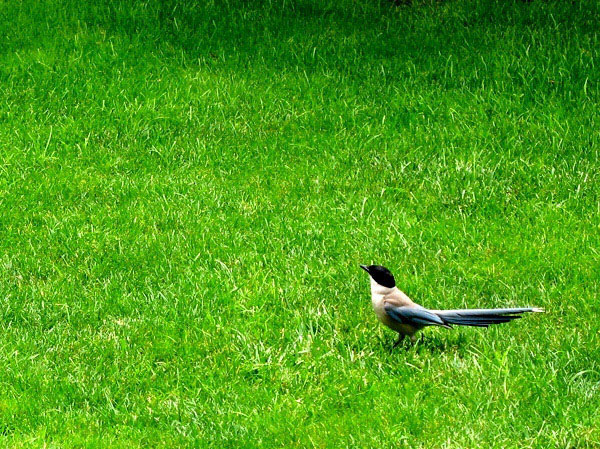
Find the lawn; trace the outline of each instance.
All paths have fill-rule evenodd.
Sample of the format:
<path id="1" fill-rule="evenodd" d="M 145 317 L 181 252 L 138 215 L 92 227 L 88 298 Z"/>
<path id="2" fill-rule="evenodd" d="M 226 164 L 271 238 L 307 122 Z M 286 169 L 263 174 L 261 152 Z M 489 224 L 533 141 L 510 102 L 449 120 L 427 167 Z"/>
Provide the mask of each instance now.
<path id="1" fill-rule="evenodd" d="M 396 7 L 384 0 L 144 1 L 67 1 L 1 0 L 0 15 L 0 446 L 13 448 L 278 447 L 383 448 L 598 448 L 600 444 L 600 5 L 599 1 L 417 1 Z M 488 329 L 426 329 L 423 342 L 391 349 L 396 335 L 379 325 L 371 308 L 368 278 L 360 264 L 382 263 L 394 272 L 399 287 L 424 306 L 434 308 L 539 306 L 549 312 Z"/>

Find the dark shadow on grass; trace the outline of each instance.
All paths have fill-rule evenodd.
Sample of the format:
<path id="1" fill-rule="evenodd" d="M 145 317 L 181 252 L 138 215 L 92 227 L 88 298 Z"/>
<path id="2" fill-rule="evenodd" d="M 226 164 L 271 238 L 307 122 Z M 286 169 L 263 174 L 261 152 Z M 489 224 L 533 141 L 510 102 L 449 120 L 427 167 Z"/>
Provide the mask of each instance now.
<path id="1" fill-rule="evenodd" d="M 419 341 L 415 343 L 415 348 L 417 353 L 424 352 L 434 353 L 447 352 L 459 352 L 464 348 L 469 346 L 469 342 L 460 334 L 455 337 L 443 336 L 439 335 L 431 336 L 424 335 Z"/>
<path id="2" fill-rule="evenodd" d="M 461 352 L 471 346 L 469 339 L 461 333 L 452 336 L 438 335 L 431 335 L 426 332 L 421 334 L 416 342 L 412 342 L 407 338 L 402 341 L 398 346 L 394 347 L 395 339 L 387 334 L 383 336 L 377 336 L 376 343 L 372 349 L 390 353 L 390 354 L 412 352 L 419 354 L 424 353 L 432 353 Z"/>
<path id="3" fill-rule="evenodd" d="M 526 33 L 528 28 L 546 27 L 550 31 L 558 26 L 588 28 L 592 31 L 600 17 L 598 4 L 586 8 L 578 8 L 569 2 L 523 4 L 519 1 L 452 4 L 439 1 L 413 1 L 410 7 L 396 7 L 390 0 L 369 0 L 362 2 L 344 0 L 232 1 L 199 2 L 188 0 L 151 0 L 133 3 L 110 0 L 91 2 L 70 1 L 40 6 L 35 2 L 28 0 L 6 12 L 0 24 L 4 30 L 31 28 L 30 34 L 44 33 L 54 24 L 61 27 L 63 33 L 76 32 L 82 28 L 101 32 L 108 39 L 123 39 L 136 48 L 144 47 L 150 53 L 172 58 L 179 56 L 180 63 L 202 63 L 251 70 L 257 67 L 308 69 L 315 67 L 351 72 L 354 68 L 396 57 L 399 62 L 411 61 L 416 65 L 426 61 L 428 69 L 446 63 L 449 55 L 456 57 L 467 56 L 495 45 L 506 28 L 515 27 Z M 15 15 L 22 21 L 12 26 L 7 18 Z M 12 51 L 10 43 L 3 51 Z"/>

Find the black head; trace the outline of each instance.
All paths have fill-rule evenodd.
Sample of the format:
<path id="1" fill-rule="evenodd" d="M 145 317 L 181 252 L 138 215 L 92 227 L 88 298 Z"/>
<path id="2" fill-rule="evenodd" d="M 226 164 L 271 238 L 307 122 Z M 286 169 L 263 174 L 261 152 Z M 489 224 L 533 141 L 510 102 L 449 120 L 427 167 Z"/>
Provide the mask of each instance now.
<path id="1" fill-rule="evenodd" d="M 386 268 L 382 266 L 376 265 L 368 265 L 370 266 L 361 265 L 359 266 L 366 271 L 367 271 L 373 280 L 384 287 L 391 288 L 395 287 L 395 281 L 394 277 L 390 271 Z"/>

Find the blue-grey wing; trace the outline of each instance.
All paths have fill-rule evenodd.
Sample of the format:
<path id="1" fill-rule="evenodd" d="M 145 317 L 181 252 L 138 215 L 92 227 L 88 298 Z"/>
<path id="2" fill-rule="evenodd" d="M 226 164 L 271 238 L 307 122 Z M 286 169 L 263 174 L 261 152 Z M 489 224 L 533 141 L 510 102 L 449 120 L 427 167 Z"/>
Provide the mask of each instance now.
<path id="1" fill-rule="evenodd" d="M 386 304 L 384 308 L 389 317 L 402 324 L 406 324 L 418 327 L 435 325 L 445 327 L 451 327 L 446 323 L 436 314 L 423 308 L 415 307 L 402 307 L 394 306 L 390 304 Z"/>

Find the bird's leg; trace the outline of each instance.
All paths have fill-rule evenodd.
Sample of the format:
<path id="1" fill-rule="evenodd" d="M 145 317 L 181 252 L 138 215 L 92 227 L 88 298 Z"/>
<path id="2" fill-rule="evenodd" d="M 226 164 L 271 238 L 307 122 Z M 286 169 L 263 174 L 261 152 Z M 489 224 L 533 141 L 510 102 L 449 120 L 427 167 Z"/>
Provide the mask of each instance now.
<path id="1" fill-rule="evenodd" d="M 414 334 L 410 336 L 411 343 L 416 344 L 419 339 L 416 334 Z M 421 334 L 421 339 L 423 338 L 423 334 Z"/>
<path id="2" fill-rule="evenodd" d="M 405 335 L 399 333 L 398 335 L 398 339 L 396 341 L 393 346 L 393 348 L 395 348 L 402 342 L 405 337 Z"/>

